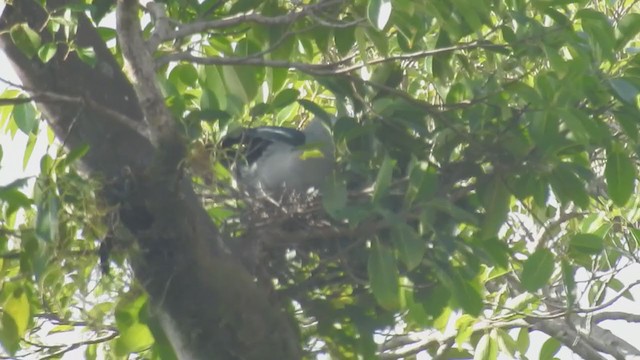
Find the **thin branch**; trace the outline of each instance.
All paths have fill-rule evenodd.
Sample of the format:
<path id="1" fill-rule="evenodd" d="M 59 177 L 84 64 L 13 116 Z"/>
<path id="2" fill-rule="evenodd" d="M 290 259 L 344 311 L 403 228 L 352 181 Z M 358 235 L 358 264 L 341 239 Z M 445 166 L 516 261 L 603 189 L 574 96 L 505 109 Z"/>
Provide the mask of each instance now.
<path id="1" fill-rule="evenodd" d="M 0 106 L 9 106 L 18 105 L 31 102 L 31 101 L 35 101 L 37 100 L 32 97 L 20 97 L 16 98 L 0 98 Z"/>
<path id="2" fill-rule="evenodd" d="M 583 357 L 586 360 L 605 360 L 606 358 L 602 355 L 588 343 L 584 339 L 576 330 L 568 326 L 564 323 L 563 319 L 539 321 L 532 319 L 528 321 L 533 324 L 533 328 L 542 332 L 558 340 L 578 355 Z"/>
<path id="3" fill-rule="evenodd" d="M 14 251 L 9 251 L 2 253 L 0 253 L 0 259 L 8 260 L 12 260 L 19 259 L 22 253 L 23 252 L 16 250 L 12 250 Z"/>
<path id="4" fill-rule="evenodd" d="M 396 349 L 383 346 L 379 349 L 380 355 L 380 359 L 389 360 L 399 359 L 409 357 L 434 346 L 440 347 L 450 345 L 455 342 L 455 340 L 458 335 L 458 331 L 453 331 L 448 334 L 441 334 L 437 333 L 422 337 L 418 340 L 414 341 L 413 345 L 406 345 L 399 351 L 389 352 Z M 499 328 L 503 329 L 526 328 L 531 326 L 524 321 L 520 319 L 518 320 L 503 322 L 493 322 L 488 320 L 480 322 L 473 326 L 473 333 L 482 333 L 490 330 Z"/>
<path id="5" fill-rule="evenodd" d="M 171 114 L 164 104 L 164 99 L 156 79 L 154 63 L 148 48 L 143 39 L 137 14 L 138 1 L 134 0 L 119 0 L 116 9 L 116 22 L 118 38 L 127 70 L 146 120 L 150 124 L 151 140 L 156 146 L 160 143 L 174 143 L 181 137 L 177 134 L 175 123 Z"/>
<path id="6" fill-rule="evenodd" d="M 149 2 L 147 5 L 147 9 L 154 23 L 154 27 L 151 35 L 149 38 L 147 46 L 150 52 L 154 52 L 162 41 L 161 38 L 170 37 L 174 30 L 170 27 L 174 24 L 174 21 L 168 17 L 166 7 L 166 5 L 158 2 Z"/>
<path id="7" fill-rule="evenodd" d="M 99 338 L 82 341 L 75 343 L 71 344 L 56 352 L 47 355 L 40 358 L 41 359 L 51 359 L 58 358 L 62 355 L 68 352 L 76 349 L 80 347 L 94 344 L 98 344 L 106 342 L 116 338 L 119 334 L 119 332 L 115 331 L 107 335 Z"/>
<path id="8" fill-rule="evenodd" d="M 634 346 L 608 330 L 594 324 L 591 328 L 586 331 L 581 332 L 580 336 L 594 348 L 598 351 L 614 356 L 617 359 L 627 359 L 631 356 L 640 356 L 640 350 Z"/>
<path id="9" fill-rule="evenodd" d="M 502 45 L 473 42 L 435 49 L 374 59 L 348 66 L 343 66 L 344 60 L 336 62 L 324 64 L 313 64 L 294 62 L 282 60 L 259 59 L 251 57 L 203 57 L 194 55 L 189 51 L 175 53 L 166 55 L 157 59 L 157 65 L 163 65 L 170 62 L 179 61 L 186 61 L 203 65 L 246 65 L 293 69 L 312 75 L 332 75 L 347 74 L 368 66 L 391 62 L 413 60 L 459 51 L 481 48 L 506 48 Z"/>
<path id="10" fill-rule="evenodd" d="M 193 55 L 188 51 L 183 52 L 174 53 L 157 58 L 156 64 L 159 66 L 172 62 L 179 61 L 186 61 L 203 65 L 236 65 L 259 66 L 263 66 L 275 68 L 280 68 L 295 69 L 311 75 L 323 75 L 336 73 L 332 69 L 337 65 L 333 64 L 311 64 L 287 61 L 288 60 L 273 60 L 248 57 L 204 57 Z"/>
<path id="11" fill-rule="evenodd" d="M 577 309 L 573 312 L 580 313 L 588 313 L 600 310 L 608 307 L 618 301 L 623 295 L 634 287 L 640 284 L 640 280 L 628 284 L 620 291 L 616 295 L 606 302 L 594 307 L 588 308 L 583 308 Z"/>
<path id="12" fill-rule="evenodd" d="M 29 97 L 23 97 L 14 99 L 0 98 L 0 106 L 7 105 L 13 105 L 30 102 L 59 102 L 75 104 L 82 106 L 86 106 L 91 109 L 99 112 L 105 115 L 145 137 L 148 137 L 148 127 L 144 124 L 117 111 L 103 105 L 87 96 L 74 96 L 45 91 L 41 91 L 29 88 L 19 84 L 14 83 L 0 77 L 0 82 L 4 83 L 8 85 L 22 90 L 32 95 Z"/>
<path id="13" fill-rule="evenodd" d="M 613 311 L 603 312 L 592 315 L 592 320 L 596 323 L 598 323 L 609 320 L 623 320 L 632 323 L 640 323 L 640 314 L 634 314 L 625 312 Z"/>
<path id="14" fill-rule="evenodd" d="M 383 58 L 375 59 L 363 63 L 357 64 L 347 68 L 341 69 L 339 73 L 346 73 L 372 65 L 383 63 L 399 61 L 417 60 L 418 59 L 435 56 L 452 52 L 482 48 L 487 49 L 491 48 L 498 49 L 507 49 L 507 46 L 490 43 L 484 41 L 482 42 L 473 42 L 454 45 L 431 50 L 427 50 L 410 53 L 391 56 Z"/>
<path id="15" fill-rule="evenodd" d="M 283 15 L 271 17 L 253 13 L 244 13 L 235 15 L 221 19 L 201 21 L 179 25 L 176 30 L 167 34 L 162 34 L 157 38 L 161 42 L 183 38 L 192 35 L 216 29 L 220 29 L 227 28 L 242 24 L 251 23 L 262 25 L 278 25 L 291 23 L 302 17 L 324 8 L 334 7 L 345 0 L 328 0 L 315 4 L 306 6 L 298 11 Z"/>

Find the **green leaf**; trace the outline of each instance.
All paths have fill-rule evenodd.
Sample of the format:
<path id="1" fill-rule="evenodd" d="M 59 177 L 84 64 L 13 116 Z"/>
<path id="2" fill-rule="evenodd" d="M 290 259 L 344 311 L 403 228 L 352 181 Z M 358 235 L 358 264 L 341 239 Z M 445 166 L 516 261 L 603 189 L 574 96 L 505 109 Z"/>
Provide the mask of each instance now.
<path id="1" fill-rule="evenodd" d="M 344 56 L 350 52 L 353 48 L 355 44 L 355 27 L 347 27 L 345 28 L 338 28 L 334 29 L 334 41 L 339 54 L 342 56 Z"/>
<path id="2" fill-rule="evenodd" d="M 48 334 L 52 334 L 66 332 L 72 331 L 76 328 L 72 325 L 66 324 L 62 324 L 54 326 L 51 330 L 50 330 L 46 333 Z"/>
<path id="3" fill-rule="evenodd" d="M 533 307 L 537 299 L 533 294 L 526 292 L 521 294 L 514 297 L 508 298 L 505 302 L 506 307 L 509 309 L 513 309 L 517 311 L 524 312 Z"/>
<path id="4" fill-rule="evenodd" d="M 532 254 L 524 263 L 521 278 L 522 285 L 527 291 L 534 292 L 548 284 L 553 273 L 554 269 L 554 256 L 548 249 L 541 249 Z"/>
<path id="5" fill-rule="evenodd" d="M 304 150 L 302 154 L 300 155 L 300 159 L 304 160 L 308 159 L 319 158 L 324 158 L 325 154 L 319 149 L 315 148 L 311 148 Z"/>
<path id="6" fill-rule="evenodd" d="M 245 103 L 249 102 L 252 98 L 249 93 L 249 89 L 246 89 L 240 77 L 236 71 L 241 69 L 238 67 L 224 66 L 222 70 L 224 81 L 226 83 L 228 91 L 239 99 L 240 99 Z"/>
<path id="7" fill-rule="evenodd" d="M 196 86 L 198 79 L 198 72 L 192 64 L 180 64 L 176 66 L 171 70 L 170 78 L 177 78 L 183 84 L 187 86 L 194 87 Z"/>
<path id="8" fill-rule="evenodd" d="M 46 63 L 54 57 L 57 51 L 57 45 L 54 43 L 47 43 L 38 49 L 38 56 L 43 63 Z"/>
<path id="9" fill-rule="evenodd" d="M 490 333 L 485 333 L 481 338 L 478 343 L 475 349 L 474 356 L 473 360 L 493 360 L 497 359 L 497 354 L 498 350 L 496 341 L 488 334 Z"/>
<path id="10" fill-rule="evenodd" d="M 396 161 L 387 155 L 383 160 L 382 164 L 378 172 L 374 186 L 373 199 L 374 202 L 378 202 L 383 196 L 387 194 L 388 189 L 391 184 L 392 177 L 394 167 L 395 169 Z"/>
<path id="11" fill-rule="evenodd" d="M 540 360 L 544 360 L 553 359 L 554 355 L 560 350 L 561 345 L 560 341 L 554 338 L 549 338 L 543 345 L 540 351 L 539 358 Z"/>
<path id="12" fill-rule="evenodd" d="M 86 360 L 96 360 L 97 358 L 97 344 L 93 343 L 94 344 L 90 344 L 85 347 L 84 358 Z"/>
<path id="13" fill-rule="evenodd" d="M 383 56 L 387 56 L 389 51 L 389 39 L 386 34 L 381 31 L 376 30 L 368 27 L 365 31 L 367 37 L 374 46 L 377 51 Z"/>
<path id="14" fill-rule="evenodd" d="M 605 58 L 611 60 L 613 59 L 614 54 L 613 50 L 615 46 L 615 36 L 609 21 L 610 19 L 603 13 L 590 9 L 581 9 L 576 14 L 576 18 L 580 19 L 583 29 L 591 38 L 597 46 L 596 50 L 598 50 L 600 55 Z"/>
<path id="15" fill-rule="evenodd" d="M 411 270 L 417 267 L 421 262 L 427 249 L 425 241 L 418 235 L 412 227 L 403 222 L 399 221 L 394 223 L 395 225 L 392 230 L 392 238 L 397 250 L 398 250 L 400 259 L 404 262 L 408 270 Z"/>
<path id="16" fill-rule="evenodd" d="M 332 29 L 327 28 L 323 31 L 316 31 L 310 33 L 311 37 L 313 38 L 318 49 L 322 53 L 326 53 L 329 49 L 330 41 L 333 37 Z"/>
<path id="17" fill-rule="evenodd" d="M 21 23 L 13 26 L 10 30 L 10 36 L 15 45 L 30 59 L 36 54 L 41 45 L 41 39 L 39 34 L 33 30 L 25 23 Z"/>
<path id="18" fill-rule="evenodd" d="M 475 288 L 458 274 L 454 274 L 451 278 L 452 282 L 450 285 L 450 289 L 457 304 L 468 314 L 474 316 L 478 316 L 482 310 L 483 306 L 483 298 L 476 288 Z"/>
<path id="19" fill-rule="evenodd" d="M 590 144 L 590 138 L 589 133 L 582 121 L 580 117 L 576 116 L 570 109 L 561 108 L 559 112 L 564 122 L 567 126 L 573 135 L 576 141 L 582 144 Z"/>
<path id="20" fill-rule="evenodd" d="M 613 278 L 607 282 L 607 286 L 615 291 L 619 293 L 622 293 L 622 296 L 633 302 L 635 302 L 635 300 L 631 292 L 630 292 L 628 288 L 627 290 L 623 292 L 622 291 L 625 288 L 625 284 L 621 281 L 619 279 Z"/>
<path id="21" fill-rule="evenodd" d="M 91 47 L 86 47 L 84 48 L 78 48 L 77 47 L 76 52 L 80 60 L 92 67 L 96 66 L 97 60 L 96 55 L 94 49 Z"/>
<path id="22" fill-rule="evenodd" d="M 575 270 L 568 260 L 564 259 L 561 261 L 562 275 L 568 306 L 571 307 L 575 304 L 577 293 L 576 289 L 575 274 Z"/>
<path id="23" fill-rule="evenodd" d="M 26 333 L 30 317 L 30 308 L 28 299 L 24 288 L 20 286 L 12 290 L 11 294 L 8 295 L 3 307 L 3 316 L 10 316 L 15 323 L 18 334 L 21 338 Z"/>
<path id="24" fill-rule="evenodd" d="M 13 106 L 8 105 L 0 107 L 0 131 L 4 130 L 8 133 L 5 128 L 9 119 L 12 119 Z M 11 98 L 15 98 L 19 96 L 20 92 L 16 90 L 5 90 L 0 94 L 0 98 L 4 98 L 8 99 Z"/>
<path id="25" fill-rule="evenodd" d="M 403 294 L 406 304 L 407 309 L 407 313 L 405 318 L 408 323 L 414 325 L 423 326 L 427 326 L 431 325 L 428 321 L 428 316 L 423 307 L 422 304 L 418 303 L 415 298 L 413 289 L 407 287 L 402 288 Z"/>
<path id="26" fill-rule="evenodd" d="M 142 321 L 141 320 L 144 315 L 143 313 L 147 308 L 147 295 L 142 295 L 134 291 L 132 291 L 127 294 L 122 296 L 115 309 L 115 314 L 116 324 L 119 330 L 124 329 Z"/>
<path id="27" fill-rule="evenodd" d="M 617 95 L 625 102 L 632 105 L 636 103 L 636 99 L 640 91 L 633 83 L 623 78 L 614 78 L 609 80 L 609 84 Z"/>
<path id="28" fill-rule="evenodd" d="M 474 214 L 462 208 L 457 206 L 450 201 L 445 199 L 440 198 L 436 198 L 428 202 L 428 206 L 436 210 L 441 211 L 451 216 L 455 219 L 464 222 L 475 225 L 478 224 L 478 221 Z"/>
<path id="29" fill-rule="evenodd" d="M 159 320 L 157 316 L 150 317 L 148 322 L 148 326 L 153 336 L 154 340 L 153 348 L 157 353 L 161 354 L 161 360 L 178 360 L 178 357 L 177 357 L 169 339 L 161 325 Z"/>
<path id="30" fill-rule="evenodd" d="M 37 142 L 37 135 L 33 133 L 31 133 L 28 138 L 26 146 L 24 151 L 23 158 L 23 169 L 26 169 L 27 165 L 34 150 L 36 142 Z"/>
<path id="31" fill-rule="evenodd" d="M 496 237 L 491 237 L 483 240 L 478 243 L 486 252 L 494 263 L 506 270 L 509 266 L 509 246 L 505 242 L 500 240 Z"/>
<path id="32" fill-rule="evenodd" d="M 49 174 L 55 161 L 54 160 L 49 154 L 45 154 L 41 157 L 40 162 L 40 172 L 43 174 Z"/>
<path id="33" fill-rule="evenodd" d="M 388 310 L 396 310 L 400 308 L 400 284 L 398 271 L 395 258 L 392 251 L 375 240 L 373 243 L 369 256 L 367 268 L 368 272 L 371 289 L 379 305 Z"/>
<path id="34" fill-rule="evenodd" d="M 231 90 L 232 85 L 235 89 L 231 93 L 236 94 L 237 97 L 247 103 L 253 100 L 258 93 L 259 87 L 264 81 L 265 71 L 263 67 L 251 66 L 223 66 L 223 74 L 224 78 Z M 237 57 L 246 57 L 260 51 L 255 42 L 245 38 L 239 41 L 235 48 L 234 55 Z"/>
<path id="35" fill-rule="evenodd" d="M 329 121 L 330 121 L 331 117 L 324 109 L 313 102 L 310 101 L 305 99 L 298 99 L 298 103 L 306 110 L 310 112 L 316 116 L 324 120 Z"/>
<path id="36" fill-rule="evenodd" d="M 620 48 L 626 45 L 629 41 L 633 40 L 638 33 L 640 33 L 640 13 L 630 12 L 624 15 L 617 25 L 617 29 L 619 33 L 617 37 L 617 48 Z"/>
<path id="37" fill-rule="evenodd" d="M 478 321 L 478 319 L 472 316 L 464 313 L 461 317 L 456 320 L 455 324 L 455 328 L 457 332 L 455 339 L 457 347 L 460 347 L 466 342 L 470 339 L 473 334 L 473 327 Z"/>
<path id="38" fill-rule="evenodd" d="M 364 28 L 359 26 L 360 27 L 356 27 L 354 34 L 359 55 L 365 63 L 369 60 L 368 48 L 369 44 L 367 40 L 366 32 Z"/>
<path id="39" fill-rule="evenodd" d="M 422 288 L 415 289 L 414 295 L 415 301 L 420 303 L 422 306 L 424 311 L 433 323 L 434 327 L 439 328 L 435 323 L 437 319 L 443 316 L 445 312 L 450 313 L 451 309 L 447 307 L 451 298 L 451 294 L 448 288 L 441 283 L 438 283 L 428 289 Z M 444 320 L 445 324 L 446 327 L 447 320 Z"/>
<path id="40" fill-rule="evenodd" d="M 22 187 L 27 183 L 27 179 L 18 179 L 9 184 L 5 186 L 0 186 L 0 200 L 7 204 L 6 215 L 10 216 L 15 213 L 18 209 L 23 208 L 29 208 L 32 204 L 32 200 L 19 190 Z"/>
<path id="41" fill-rule="evenodd" d="M 603 251 L 604 247 L 603 241 L 602 237 L 592 234 L 581 233 L 583 234 L 577 234 L 572 237 L 569 243 L 569 251 L 572 252 L 573 251 L 585 254 L 591 255 L 595 255 L 599 254 Z"/>
<path id="42" fill-rule="evenodd" d="M 219 70 L 217 66 L 204 66 L 204 79 L 202 80 L 207 89 L 211 91 L 215 96 L 215 100 L 217 100 L 218 104 L 220 110 L 227 110 L 227 88 L 224 86 L 225 84 Z"/>
<path id="43" fill-rule="evenodd" d="M 288 88 L 290 89 L 284 89 L 277 94 L 273 100 L 271 104 L 275 109 L 278 109 L 286 106 L 292 103 L 297 100 L 301 93 L 296 89 Z"/>
<path id="44" fill-rule="evenodd" d="M 432 199 L 437 192 L 438 186 L 438 181 L 437 172 L 425 162 L 415 162 L 411 168 L 409 178 L 409 182 L 405 196 L 405 203 L 408 207 L 415 201 L 422 201 Z"/>
<path id="45" fill-rule="evenodd" d="M 584 182 L 565 164 L 561 164 L 554 169 L 554 170 L 551 174 L 549 181 L 554 192 L 558 197 L 561 202 L 565 203 L 569 201 L 573 201 L 578 206 L 582 208 L 587 208 L 589 204 L 590 200 L 589 196 L 585 188 Z"/>
<path id="46" fill-rule="evenodd" d="M 322 191 L 322 204 L 326 212 L 335 218 L 339 218 L 343 217 L 342 210 L 346 207 L 348 194 L 346 184 L 343 179 L 334 177 L 328 181 Z"/>
<path id="47" fill-rule="evenodd" d="M 58 221 L 59 201 L 57 197 L 52 194 L 49 194 L 42 203 L 38 205 L 35 230 L 37 237 L 44 241 L 51 242 L 57 238 L 59 226 Z"/>
<path id="48" fill-rule="evenodd" d="M 491 177 L 491 179 L 483 186 L 479 190 L 479 192 L 483 207 L 485 208 L 485 216 L 482 229 L 482 238 L 484 239 L 492 237 L 496 235 L 498 231 L 505 221 L 509 210 L 510 198 L 510 194 L 500 177 L 496 175 Z"/>
<path id="49" fill-rule="evenodd" d="M 500 353 L 507 354 L 512 358 L 514 358 L 516 354 L 517 348 L 516 342 L 505 330 L 501 329 L 497 329 L 496 334 L 497 332 L 497 337 L 498 349 Z"/>
<path id="50" fill-rule="evenodd" d="M 271 107 L 269 104 L 263 103 L 258 103 L 252 107 L 250 111 L 250 115 L 253 117 L 264 116 L 262 115 L 266 114 L 271 111 Z"/>
<path id="51" fill-rule="evenodd" d="M 479 316 L 483 308 L 483 296 L 481 295 L 482 287 L 479 281 L 479 277 L 471 278 L 472 271 L 477 272 L 478 268 L 472 269 L 471 266 L 459 267 L 444 266 L 433 268 L 440 282 L 445 285 L 452 295 L 452 305 L 462 309 L 467 314 L 475 317 Z"/>
<path id="52" fill-rule="evenodd" d="M 20 342 L 21 338 L 18 332 L 17 327 L 13 318 L 4 312 L 0 324 L 0 342 L 2 346 L 8 353 L 12 355 L 16 353 L 20 348 Z"/>
<path id="53" fill-rule="evenodd" d="M 153 336 L 147 325 L 137 322 L 125 327 L 118 326 L 119 336 L 116 340 L 115 351 L 117 355 L 123 356 L 134 352 L 138 352 L 149 348 L 154 342 Z"/>
<path id="54" fill-rule="evenodd" d="M 70 150 L 62 160 L 60 160 L 56 166 L 57 169 L 66 169 L 70 165 L 74 163 L 83 157 L 87 154 L 90 148 L 87 144 L 85 144 L 76 147 Z"/>
<path id="55" fill-rule="evenodd" d="M 532 138 L 537 144 L 539 146 L 549 147 L 558 138 L 559 130 L 557 114 L 552 114 L 548 112 L 540 112 L 532 114 L 532 120 L 530 123 L 530 130 Z M 540 91 L 544 93 L 543 90 Z"/>
<path id="56" fill-rule="evenodd" d="M 639 138 L 638 123 L 637 119 L 640 117 L 640 111 L 633 106 L 628 105 L 620 107 L 613 112 L 615 119 L 621 127 L 627 137 L 634 142 L 638 142 Z"/>
<path id="57" fill-rule="evenodd" d="M 266 73 L 271 75 L 266 77 L 270 80 L 270 86 L 272 91 L 276 91 L 280 89 L 287 83 L 289 74 L 288 69 L 284 68 L 269 68 Z"/>
<path id="58" fill-rule="evenodd" d="M 517 348 L 521 356 L 524 356 L 527 352 L 529 348 L 530 342 L 529 333 L 529 329 L 524 327 L 520 329 L 516 342 Z"/>
<path id="59" fill-rule="evenodd" d="M 29 302 L 25 290 L 22 286 L 14 284 L 5 284 L 3 290 L 5 297 L 5 301 L 2 307 L 2 313 L 0 337 L 1 344 L 9 353 L 14 354 L 20 347 L 20 342 L 26 333 L 31 316 Z"/>
<path id="60" fill-rule="evenodd" d="M 613 202 L 618 206 L 624 206 L 627 202 L 634 191 L 635 187 L 636 174 L 635 165 L 624 151 L 616 147 L 607 153 L 607 162 L 605 170 L 605 176 L 607 183 L 607 191 Z"/>
<path id="61" fill-rule="evenodd" d="M 392 9 L 392 4 L 391 0 L 369 0 L 367 11 L 367 16 L 372 25 L 378 29 L 383 30 L 387 23 L 391 15 Z"/>
<path id="62" fill-rule="evenodd" d="M 475 30 L 479 30 L 482 26 L 482 21 L 478 13 L 473 5 L 469 2 L 462 0 L 451 0 L 454 5 L 455 3 L 455 11 L 461 15 L 465 22 L 471 29 Z"/>
<path id="63" fill-rule="evenodd" d="M 97 27 L 97 30 L 99 34 L 103 41 L 107 42 L 116 38 L 117 34 L 116 30 L 112 28 L 106 27 Z"/>
<path id="64" fill-rule="evenodd" d="M 34 106 L 30 103 L 23 103 L 14 105 L 12 115 L 14 120 L 17 126 L 24 134 L 28 135 L 34 133 L 38 126 L 38 121 L 36 117 L 36 112 Z"/>

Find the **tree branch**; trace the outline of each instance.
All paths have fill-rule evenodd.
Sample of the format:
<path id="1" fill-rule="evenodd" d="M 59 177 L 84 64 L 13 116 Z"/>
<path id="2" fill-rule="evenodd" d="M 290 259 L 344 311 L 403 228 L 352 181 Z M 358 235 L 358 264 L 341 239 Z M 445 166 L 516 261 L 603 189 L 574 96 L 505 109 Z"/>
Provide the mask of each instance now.
<path id="1" fill-rule="evenodd" d="M 345 60 L 324 64 L 313 64 L 294 62 L 283 60 L 274 60 L 249 57 L 205 57 L 193 55 L 190 51 L 168 54 L 157 59 L 157 65 L 163 65 L 170 62 L 179 61 L 186 61 L 203 65 L 240 65 L 263 66 L 269 67 L 294 69 L 312 75 L 332 75 L 347 74 L 368 66 L 391 62 L 414 60 L 448 53 L 458 51 L 475 49 L 480 48 L 506 48 L 502 45 L 474 42 L 435 49 L 374 59 L 365 62 L 344 66 Z"/>
<path id="2" fill-rule="evenodd" d="M 528 321 L 532 323 L 534 329 L 538 330 L 558 340 L 577 354 L 581 356 L 586 360 L 607 360 L 601 354 L 588 343 L 585 340 L 576 330 L 568 326 L 563 319 L 540 320 L 535 319 Z"/>
<path id="3" fill-rule="evenodd" d="M 141 38 L 137 16 L 137 2 L 130 0 L 121 0 L 118 4 L 118 28 L 121 44 L 129 62 L 137 93 L 123 75 L 121 68 L 92 24 L 82 12 L 77 13 L 78 25 L 74 44 L 95 49 L 97 66 L 92 67 L 80 60 L 76 54 L 58 51 L 52 60 L 44 64 L 36 57 L 28 58 L 18 49 L 7 31 L 0 32 L 0 47 L 6 53 L 23 84 L 46 92 L 87 97 L 108 108 L 115 109 L 136 120 L 146 117 L 151 124 L 156 146 L 152 146 L 148 138 L 88 107 L 68 102 L 39 102 L 38 106 L 60 139 L 65 139 L 70 147 L 89 145 L 89 151 L 81 160 L 83 170 L 91 176 L 105 180 L 102 196 L 118 210 L 120 223 L 130 231 L 141 249 L 130 255 L 136 278 L 146 289 L 153 306 L 160 314 L 161 324 L 175 349 L 187 351 L 178 355 L 198 359 L 208 359 L 213 354 L 221 358 L 291 360 L 301 358 L 300 343 L 294 322 L 275 300 L 258 285 L 242 265 L 221 244 L 218 230 L 194 193 L 189 179 L 181 177 L 176 165 L 184 158 L 180 152 L 172 158 L 162 158 L 172 154 L 172 148 L 156 144 L 175 143 L 180 151 L 183 143 L 174 131 L 173 123 L 156 84 L 153 64 Z M 32 0 L 17 0 L 6 6 L 0 19 L 0 29 L 5 30 L 26 21 L 32 29 L 40 29 L 43 41 L 52 41 L 63 47 L 67 40 L 62 32 L 54 37 L 43 25 L 47 20 L 48 13 L 39 2 Z M 58 8 L 66 5 L 71 0 L 48 0 L 47 6 Z M 120 185 L 127 188 L 124 195 Z"/>
<path id="4" fill-rule="evenodd" d="M 93 110 L 98 111 L 112 119 L 126 126 L 141 135 L 147 137 L 149 128 L 144 124 L 138 121 L 110 108 L 106 107 L 86 96 L 73 96 L 61 94 L 53 92 L 35 90 L 21 85 L 11 84 L 31 94 L 31 97 L 23 97 L 10 99 L 0 98 L 0 106 L 11 105 L 16 105 L 31 102 L 66 102 L 66 103 L 89 107 Z M 7 83 L 5 80 L 0 79 L 0 81 Z"/>
<path id="5" fill-rule="evenodd" d="M 253 13 L 244 13 L 235 15 L 221 19 L 201 21 L 179 25 L 175 31 L 164 34 L 158 35 L 158 41 L 161 42 L 182 38 L 211 30 L 227 28 L 242 24 L 251 23 L 262 25 L 273 25 L 288 24 L 293 22 L 302 17 L 324 8 L 334 7 L 345 1 L 343 0 L 329 0 L 306 6 L 298 11 L 283 15 L 271 17 Z"/>
<path id="6" fill-rule="evenodd" d="M 154 27 L 151 35 L 148 40 L 147 47 L 150 52 L 154 52 L 162 41 L 161 39 L 165 37 L 170 37 L 173 32 L 171 26 L 174 22 L 167 16 L 166 5 L 158 2 L 150 2 L 146 5 L 154 24 Z"/>
<path id="7" fill-rule="evenodd" d="M 632 323 L 640 323 L 640 314 L 635 314 L 623 312 L 615 311 L 611 311 L 607 312 L 603 312 L 595 314 L 591 317 L 594 323 L 598 323 L 609 320 L 623 320 Z"/>
<path id="8" fill-rule="evenodd" d="M 617 294 L 607 301 L 597 306 L 592 307 L 588 308 L 583 308 L 577 309 L 573 312 L 580 313 L 589 313 L 606 308 L 613 304 L 623 296 L 623 295 L 634 287 L 640 285 L 640 280 L 637 280 L 632 283 L 627 284 L 624 288 L 617 293 Z"/>
<path id="9" fill-rule="evenodd" d="M 390 353 L 395 348 L 383 345 L 379 349 L 381 359 L 386 360 L 392 360 L 404 358 L 416 354 L 429 348 L 445 346 L 454 342 L 458 334 L 458 331 L 453 331 L 448 334 L 441 334 L 437 333 L 426 336 L 414 342 L 412 346 L 400 341 L 400 343 L 403 349 Z M 473 333 L 481 333 L 493 329 L 504 329 L 525 328 L 530 326 L 523 320 L 516 320 L 504 322 L 494 322 L 488 320 L 477 323 L 473 327 Z M 390 344 L 395 346 L 397 341 Z"/>
<path id="10" fill-rule="evenodd" d="M 588 330 L 581 333 L 582 338 L 587 342 L 595 349 L 601 352 L 612 355 L 617 359 L 625 360 L 629 358 L 629 356 L 640 356 L 640 350 L 614 334 L 612 332 L 597 325 L 592 325 Z"/>
<path id="11" fill-rule="evenodd" d="M 44 360 L 45 359 L 57 359 L 66 353 L 81 347 L 94 344 L 98 344 L 102 343 L 107 342 L 119 336 L 119 331 L 114 331 L 100 338 L 91 339 L 78 342 L 66 345 L 60 350 L 42 357 L 40 359 Z"/>
<path id="12" fill-rule="evenodd" d="M 137 8 L 138 2 L 134 0 L 119 0 L 117 4 L 116 19 L 118 38 L 125 62 L 125 66 L 131 79 L 146 121 L 149 123 L 153 142 L 156 146 L 160 143 L 174 143 L 181 138 L 178 133 L 172 116 L 164 104 L 164 98 L 156 81 L 153 60 L 143 39 L 137 15 Z"/>

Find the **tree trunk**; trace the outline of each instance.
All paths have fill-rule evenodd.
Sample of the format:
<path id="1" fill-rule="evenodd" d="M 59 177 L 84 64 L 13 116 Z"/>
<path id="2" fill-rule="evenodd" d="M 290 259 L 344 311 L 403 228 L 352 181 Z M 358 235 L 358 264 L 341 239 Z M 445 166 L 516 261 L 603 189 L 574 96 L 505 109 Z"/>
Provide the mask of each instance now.
<path id="1" fill-rule="evenodd" d="M 114 110 L 141 124 L 142 114 L 134 90 L 95 29 L 84 15 L 78 16 L 77 43 L 79 47 L 93 47 L 98 62 L 92 67 L 82 61 L 73 53 L 67 54 L 62 44 L 53 59 L 44 65 L 35 57 L 29 60 L 13 43 L 7 31 L 15 24 L 27 22 L 32 29 L 40 29 L 46 18 L 46 12 L 34 0 L 14 0 L 13 5 L 7 5 L 0 19 L 0 45 L 12 63 L 24 86 L 33 96 L 53 94 L 75 97 L 83 101 L 47 101 L 37 104 L 59 139 L 70 148 L 89 144 L 90 150 L 81 161 L 85 171 L 91 177 L 102 179 L 105 185 L 102 195 L 106 201 L 119 206 L 121 222 L 135 237 L 141 251 L 132 256 L 136 278 L 147 290 L 153 303 L 160 309 L 162 324 L 181 358 L 210 359 L 300 359 L 300 346 L 295 323 L 278 305 L 270 302 L 266 291 L 257 286 L 253 279 L 237 260 L 224 249 L 217 230 L 195 195 L 188 177 L 178 176 L 182 171 L 161 166 L 169 157 L 182 156 L 174 153 L 172 148 L 155 149 L 147 138 L 115 118 L 106 109 Z M 47 1 L 50 9 L 64 5 L 65 1 Z M 45 29 L 41 34 L 44 43 L 52 39 Z"/>

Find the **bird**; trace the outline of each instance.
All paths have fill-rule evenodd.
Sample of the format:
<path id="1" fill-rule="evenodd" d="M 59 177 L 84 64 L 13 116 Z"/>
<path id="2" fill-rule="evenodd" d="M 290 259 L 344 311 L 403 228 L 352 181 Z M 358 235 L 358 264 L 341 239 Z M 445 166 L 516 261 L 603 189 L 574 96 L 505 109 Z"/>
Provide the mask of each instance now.
<path id="1" fill-rule="evenodd" d="M 262 194 L 274 197 L 281 197 L 288 194 L 304 194 L 313 189 L 319 190 L 333 170 L 335 161 L 335 148 L 332 136 L 327 124 L 320 118 L 316 117 L 302 130 L 287 127 L 273 126 L 263 126 L 251 128 L 244 128 L 232 135 L 228 135 L 222 140 L 221 147 L 226 150 L 236 146 L 237 151 L 231 166 L 237 180 L 248 192 Z"/>

